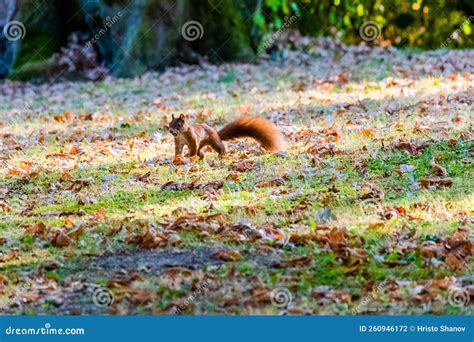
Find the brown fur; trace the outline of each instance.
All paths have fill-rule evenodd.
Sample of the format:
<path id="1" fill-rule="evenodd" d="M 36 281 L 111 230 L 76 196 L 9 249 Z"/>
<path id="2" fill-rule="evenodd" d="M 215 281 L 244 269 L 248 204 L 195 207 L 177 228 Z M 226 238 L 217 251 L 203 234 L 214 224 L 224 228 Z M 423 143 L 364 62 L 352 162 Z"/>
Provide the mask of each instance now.
<path id="1" fill-rule="evenodd" d="M 218 131 L 218 134 L 221 140 L 225 141 L 237 138 L 246 137 L 251 137 L 257 141 L 267 150 L 273 152 L 284 151 L 286 148 L 286 143 L 280 129 L 271 122 L 265 119 L 244 115 L 228 124 Z"/>
<path id="2" fill-rule="evenodd" d="M 286 149 L 286 144 L 282 134 L 278 128 L 268 120 L 260 118 L 248 116 L 243 116 L 226 125 L 217 132 L 206 124 L 200 124 L 188 125 L 186 116 L 182 114 L 177 118 L 173 116 L 168 128 L 175 138 L 175 156 L 181 155 L 184 145 L 188 146 L 190 156 L 197 156 L 204 158 L 202 148 L 206 146 L 210 146 L 217 152 L 222 155 L 226 152 L 222 141 L 243 137 L 250 137 L 260 142 L 263 147 L 269 151 L 274 152 L 282 151 Z"/>

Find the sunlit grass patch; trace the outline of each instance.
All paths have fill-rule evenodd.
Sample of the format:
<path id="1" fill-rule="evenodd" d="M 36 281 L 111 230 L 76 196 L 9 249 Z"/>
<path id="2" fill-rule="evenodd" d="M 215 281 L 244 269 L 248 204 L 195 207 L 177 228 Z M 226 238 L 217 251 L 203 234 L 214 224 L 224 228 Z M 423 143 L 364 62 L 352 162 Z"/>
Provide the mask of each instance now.
<path id="1" fill-rule="evenodd" d="M 287 287 L 293 296 L 293 314 L 349 314 L 377 284 L 388 282 L 386 288 L 364 309 L 366 313 L 424 313 L 424 305 L 412 297 L 408 289 L 450 279 L 462 287 L 473 259 L 462 249 L 459 260 L 445 248 L 454 238 L 461 247 L 468 244 L 473 209 L 472 102 L 469 96 L 473 86 L 470 71 L 452 77 L 438 72 L 427 76 L 411 65 L 400 66 L 400 56 L 394 52 L 375 62 L 370 58 L 356 64 L 347 56 L 351 62 L 339 65 L 307 54 L 302 64 L 292 59 L 286 64 L 266 62 L 255 65 L 202 66 L 186 73 L 171 69 L 162 74 L 146 74 L 142 78 L 104 81 L 72 85 L 60 83 L 3 101 L 0 107 L 0 175 L 0 271 L 9 278 L 8 294 L 26 279 L 53 284 L 61 297 L 75 282 L 108 286 L 108 280 L 125 276 L 113 262 L 118 257 L 127 258 L 126 275 L 137 271 L 142 279 L 111 288 L 120 297 L 116 313 L 170 313 L 205 274 L 215 280 L 204 299 L 189 307 L 189 314 L 279 314 L 266 293 L 277 287 Z M 270 155 L 250 141 L 226 142 L 228 154 L 222 158 L 208 150 L 205 159 L 180 165 L 173 164 L 173 137 L 164 129 L 172 114 L 182 113 L 216 128 L 243 114 L 264 116 L 278 123 L 289 141 L 288 154 Z M 39 295 L 22 313 L 57 313 L 63 310 Z M 446 288 L 432 299 L 434 313 L 454 313 L 465 312 L 443 304 Z M 164 276 L 170 267 L 173 272 L 186 272 L 191 277 L 178 286 Z M 147 301 L 137 304 L 119 293 L 132 289 Z M 75 234 L 70 240 L 58 241 L 54 233 Z M 166 260 L 167 264 L 153 269 L 159 263 L 173 251 L 183 253 Z M 46 232 L 33 231 L 41 223 Z M 24 101 L 31 101 L 32 107 L 22 108 Z"/>

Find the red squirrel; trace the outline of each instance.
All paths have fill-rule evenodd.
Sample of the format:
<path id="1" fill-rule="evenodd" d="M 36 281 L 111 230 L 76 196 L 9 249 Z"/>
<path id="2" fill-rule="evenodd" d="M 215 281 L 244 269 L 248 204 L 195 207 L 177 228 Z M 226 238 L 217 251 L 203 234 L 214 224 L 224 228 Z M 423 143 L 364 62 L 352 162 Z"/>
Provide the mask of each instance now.
<path id="1" fill-rule="evenodd" d="M 226 125 L 218 131 L 205 124 L 188 124 L 187 118 L 184 114 L 180 114 L 176 119 L 172 114 L 172 119 L 169 125 L 169 130 L 174 137 L 175 143 L 175 157 L 180 156 L 185 145 L 189 147 L 189 157 L 199 156 L 201 158 L 205 157 L 202 150 L 204 146 L 211 146 L 219 155 L 224 155 L 226 152 L 223 142 L 229 140 L 237 138 L 248 137 L 252 138 L 259 142 L 265 149 L 271 152 L 277 152 L 286 150 L 286 143 L 280 130 L 272 123 L 265 119 L 246 115 L 242 116 Z"/>

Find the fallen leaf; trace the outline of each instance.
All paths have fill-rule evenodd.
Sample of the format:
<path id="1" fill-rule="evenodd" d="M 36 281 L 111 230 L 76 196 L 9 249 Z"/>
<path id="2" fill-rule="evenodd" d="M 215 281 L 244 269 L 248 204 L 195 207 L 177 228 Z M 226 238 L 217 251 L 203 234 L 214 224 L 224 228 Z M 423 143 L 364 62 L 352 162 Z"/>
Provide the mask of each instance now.
<path id="1" fill-rule="evenodd" d="M 246 161 L 241 161 L 232 163 L 230 167 L 231 169 L 231 170 L 239 172 L 248 172 L 252 170 L 254 166 L 254 162 L 251 160 L 244 160 Z"/>
<path id="2" fill-rule="evenodd" d="M 65 110 L 63 113 L 64 120 L 65 119 L 69 121 L 73 119 L 73 113 L 70 111 L 69 110 Z"/>
<path id="3" fill-rule="evenodd" d="M 408 152 L 412 155 L 418 155 L 424 149 L 428 146 L 428 145 L 424 143 L 417 145 L 413 143 L 407 142 L 400 142 L 394 146 L 397 150 L 398 149 L 404 150 Z"/>
<path id="4" fill-rule="evenodd" d="M 195 190 L 214 191 L 218 190 L 222 188 L 224 183 L 223 181 L 211 181 L 207 183 L 180 183 L 171 181 L 162 185 L 161 190 L 164 191 L 168 190 L 169 191 Z"/>
<path id="5" fill-rule="evenodd" d="M 442 166 L 436 163 L 434 159 L 432 159 L 430 163 L 430 167 L 431 166 L 433 170 L 433 174 L 437 176 L 445 178 L 449 176 L 449 175 L 446 169 Z"/>
<path id="6" fill-rule="evenodd" d="M 186 162 L 182 156 L 180 155 L 176 155 L 178 156 L 175 156 L 172 162 L 173 164 L 178 165 L 185 165 L 186 163 Z"/>
<path id="7" fill-rule="evenodd" d="M 63 116 L 59 115 L 55 115 L 53 118 L 55 119 L 53 120 L 59 123 L 64 123 L 64 119 Z"/>
<path id="8" fill-rule="evenodd" d="M 92 220 L 95 221 L 101 221 L 105 219 L 106 217 L 106 209 L 102 207 L 101 206 L 92 216 Z"/>
<path id="9" fill-rule="evenodd" d="M 311 255 L 307 255 L 307 256 L 296 257 L 284 260 L 281 260 L 276 262 L 271 265 L 274 267 L 280 268 L 297 267 L 301 267 L 310 266 L 314 263 L 314 259 Z"/>
<path id="10" fill-rule="evenodd" d="M 435 189 L 443 187 L 450 187 L 453 185 L 453 181 L 450 177 L 445 178 L 441 178 L 437 177 L 436 178 L 424 179 L 419 182 L 422 187 L 424 188 Z"/>
<path id="11" fill-rule="evenodd" d="M 360 131 L 362 135 L 368 136 L 372 136 L 376 133 L 375 132 L 373 129 L 367 128 L 363 128 L 365 129 L 361 129 L 361 131 Z"/>
<path id="12" fill-rule="evenodd" d="M 258 182 L 255 186 L 258 188 L 269 188 L 283 185 L 285 182 L 284 178 L 280 177 L 272 179 Z"/>
<path id="13" fill-rule="evenodd" d="M 213 253 L 213 256 L 218 259 L 225 261 L 239 261 L 241 258 L 241 256 L 239 252 L 228 249 L 221 249 Z"/>
<path id="14" fill-rule="evenodd" d="M 70 238 L 65 230 L 66 229 L 56 229 L 58 230 L 54 230 L 51 234 L 50 240 L 53 245 L 59 247 L 64 247 L 69 246 L 72 242 L 71 238 Z"/>
<path id="15" fill-rule="evenodd" d="M 23 226 L 25 228 L 26 232 L 29 236 L 39 236 L 37 237 L 44 236 L 44 235 L 46 231 L 46 226 L 44 223 L 40 222 L 38 223 L 36 223 Z"/>
<path id="16" fill-rule="evenodd" d="M 3 213 L 8 213 L 12 211 L 12 208 L 5 203 L 6 202 L 1 201 L 0 204 L 0 211 L 5 212 Z"/>

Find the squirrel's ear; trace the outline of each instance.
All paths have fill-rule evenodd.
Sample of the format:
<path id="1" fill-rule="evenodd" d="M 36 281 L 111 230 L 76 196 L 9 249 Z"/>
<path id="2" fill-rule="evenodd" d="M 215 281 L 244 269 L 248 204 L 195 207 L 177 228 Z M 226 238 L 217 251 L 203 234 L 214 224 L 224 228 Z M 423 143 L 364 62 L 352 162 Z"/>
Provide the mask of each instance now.
<path id="1" fill-rule="evenodd" d="M 185 115 L 182 113 L 181 113 L 179 118 L 184 121 L 185 119 L 186 121 L 186 115 Z"/>
<path id="2" fill-rule="evenodd" d="M 175 119 L 174 114 L 173 112 L 172 116 L 172 120 L 174 120 Z"/>

